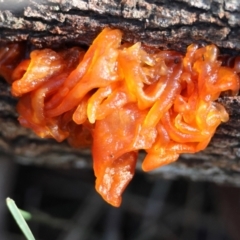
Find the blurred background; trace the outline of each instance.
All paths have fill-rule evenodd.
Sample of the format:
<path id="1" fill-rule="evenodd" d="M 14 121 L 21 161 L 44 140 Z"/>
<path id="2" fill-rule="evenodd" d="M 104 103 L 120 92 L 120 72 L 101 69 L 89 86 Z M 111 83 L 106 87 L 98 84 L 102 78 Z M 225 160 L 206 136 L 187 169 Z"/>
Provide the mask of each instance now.
<path id="1" fill-rule="evenodd" d="M 8 158 L 2 157 L 0 161 L 0 197 L 1 201 L 0 210 L 0 240 L 20 240 L 24 238 L 18 227 L 8 211 L 4 199 L 9 196 L 14 199 L 19 208 L 29 211 L 32 215 L 32 219 L 28 223 L 36 239 L 41 240 L 143 240 L 165 239 L 174 240 L 180 239 L 193 240 L 213 240 L 236 240 L 240 239 L 240 188 L 204 182 L 195 182 L 180 178 L 176 180 L 165 180 L 155 176 L 138 171 L 123 196 L 123 201 L 120 208 L 115 208 L 105 203 L 99 195 L 95 192 L 94 185 L 95 178 L 92 169 L 68 169 L 46 168 L 28 165 L 20 165 Z"/>

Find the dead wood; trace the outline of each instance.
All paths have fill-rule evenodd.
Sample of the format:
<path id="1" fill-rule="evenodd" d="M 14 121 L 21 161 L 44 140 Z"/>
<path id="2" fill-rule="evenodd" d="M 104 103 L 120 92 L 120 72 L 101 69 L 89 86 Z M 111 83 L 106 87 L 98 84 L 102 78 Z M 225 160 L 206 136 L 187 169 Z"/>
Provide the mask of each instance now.
<path id="1" fill-rule="evenodd" d="M 0 2 L 0 26 L 1 36 L 0 41 L 20 41 L 27 40 L 34 45 L 39 47 L 63 45 L 65 43 L 89 45 L 96 36 L 104 27 L 108 26 L 124 30 L 124 40 L 131 42 L 140 41 L 148 45 L 152 45 L 163 48 L 185 51 L 186 47 L 191 43 L 196 42 L 201 44 L 208 43 L 213 43 L 217 45 L 222 49 L 231 49 L 235 51 L 240 51 L 240 41 L 239 37 L 240 29 L 240 2 L 236 0 L 177 0 L 173 1 L 161 0 L 80 0 L 17 0 L 4 0 Z"/>
<path id="2" fill-rule="evenodd" d="M 88 0 L 60 0 L 30 1 L 2 0 L 0 4 L 0 43 L 14 41 L 26 41 L 33 47 L 62 47 L 66 45 L 80 45 L 89 46 L 94 38 L 105 26 L 122 29 L 124 33 L 124 41 L 133 42 L 140 41 L 147 45 L 167 49 L 172 49 L 185 52 L 188 45 L 192 43 L 204 44 L 213 43 L 217 45 L 223 53 L 240 54 L 240 2 L 236 0 L 197 0 L 193 1 L 187 0 L 177 0 L 173 1 L 161 0 L 100 0 Z M 222 183 L 227 183 L 240 186 L 240 166 L 239 162 L 240 152 L 240 97 L 225 97 L 218 100 L 227 108 L 230 115 L 230 122 L 220 125 L 208 148 L 204 151 L 194 155 L 183 155 L 177 163 L 164 167 L 152 173 L 156 176 L 163 176 L 167 178 L 182 176 L 188 177 L 194 180 L 207 180 Z M 60 144 L 52 140 L 41 139 L 34 135 L 31 131 L 21 127 L 18 123 L 15 107 L 17 100 L 11 97 L 8 84 L 1 80 L 0 85 L 0 153 L 10 157 L 14 157 L 18 162 L 63 167 L 91 167 L 91 157 L 88 150 L 71 149 L 65 142 Z"/>

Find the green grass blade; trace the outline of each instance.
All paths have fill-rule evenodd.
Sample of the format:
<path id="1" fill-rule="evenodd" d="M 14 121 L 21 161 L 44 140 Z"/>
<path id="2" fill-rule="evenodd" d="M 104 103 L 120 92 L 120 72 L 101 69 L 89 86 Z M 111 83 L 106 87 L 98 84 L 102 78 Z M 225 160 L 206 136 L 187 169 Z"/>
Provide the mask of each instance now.
<path id="1" fill-rule="evenodd" d="M 18 208 L 18 209 L 23 217 L 26 221 L 30 221 L 32 218 L 32 214 L 26 211 L 22 210 Z"/>
<path id="2" fill-rule="evenodd" d="M 30 229 L 27 224 L 18 208 L 13 200 L 9 198 L 7 198 L 6 201 L 8 208 L 10 211 L 12 215 L 17 223 L 19 227 L 20 228 L 27 239 L 28 240 L 35 240 L 35 239 Z"/>

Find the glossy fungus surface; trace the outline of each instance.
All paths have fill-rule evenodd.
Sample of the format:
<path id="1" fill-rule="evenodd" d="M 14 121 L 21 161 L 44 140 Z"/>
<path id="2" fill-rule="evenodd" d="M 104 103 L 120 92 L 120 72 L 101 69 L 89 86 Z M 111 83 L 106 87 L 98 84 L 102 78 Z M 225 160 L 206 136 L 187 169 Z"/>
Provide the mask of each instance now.
<path id="1" fill-rule="evenodd" d="M 31 129 L 39 136 L 45 138 L 53 138 L 60 142 L 67 139 L 73 147 L 91 147 L 93 156 L 93 165 L 96 178 L 96 189 L 106 201 L 115 206 L 119 206 L 121 202 L 121 195 L 133 176 L 139 150 L 146 150 L 146 156 L 142 164 L 143 171 L 149 171 L 175 161 L 183 153 L 194 153 L 204 149 L 210 141 L 216 129 L 221 122 L 226 122 L 229 117 L 224 107 L 215 101 L 223 91 L 234 95 L 238 93 L 239 85 L 238 73 L 240 68 L 239 59 L 231 66 L 223 66 L 216 46 L 212 45 L 200 48 L 196 45 L 189 45 L 185 56 L 175 51 L 162 51 L 155 49 L 150 51 L 139 43 L 131 44 L 121 44 L 122 34 L 120 30 L 106 28 L 99 35 L 86 52 L 76 47 L 59 51 L 49 49 L 35 50 L 31 52 L 29 59 L 23 59 L 19 65 L 13 69 L 4 67 L 14 55 L 0 60 L 0 74 L 7 78 L 12 84 L 12 94 L 20 99 L 17 108 L 21 125 Z"/>

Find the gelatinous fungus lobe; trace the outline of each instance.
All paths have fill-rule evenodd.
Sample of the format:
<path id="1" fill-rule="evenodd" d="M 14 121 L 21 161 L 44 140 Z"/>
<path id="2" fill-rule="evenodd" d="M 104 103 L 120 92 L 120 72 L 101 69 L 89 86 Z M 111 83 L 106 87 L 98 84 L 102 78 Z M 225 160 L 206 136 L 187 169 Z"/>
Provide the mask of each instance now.
<path id="1" fill-rule="evenodd" d="M 6 44 L 1 44 L 0 49 L 0 76 L 2 76 L 7 82 L 11 84 L 12 82 L 12 72 L 21 61 L 25 53 L 25 44 L 19 43 L 4 43 Z"/>
<path id="2" fill-rule="evenodd" d="M 120 30 L 106 28 L 99 35 L 86 52 L 77 47 L 58 51 L 49 49 L 35 50 L 31 52 L 30 57 L 21 61 L 22 55 L 20 45 L 8 45 L 8 51 L 0 47 L 0 75 L 4 76 L 12 85 L 12 94 L 20 98 L 17 108 L 20 122 L 23 126 L 30 128 L 41 137 L 53 138 L 60 142 L 66 139 L 74 147 L 92 147 L 94 173 L 96 177 L 96 189 L 106 201 L 114 206 L 119 206 L 121 202 L 121 195 L 134 174 L 139 149 L 146 150 L 146 156 L 142 165 L 143 170 L 148 171 L 175 161 L 183 153 L 193 153 L 205 149 L 219 124 L 228 120 L 228 114 L 222 105 L 214 101 L 224 92 L 237 95 L 239 88 L 239 57 L 231 66 L 227 64 L 223 65 L 216 46 L 212 45 L 200 48 L 196 45 L 189 45 L 185 56 L 175 51 L 161 51 L 157 49 L 149 49 L 140 43 L 130 44 L 121 44 L 122 34 Z M 14 56 L 14 49 L 18 49 L 18 54 Z"/>

